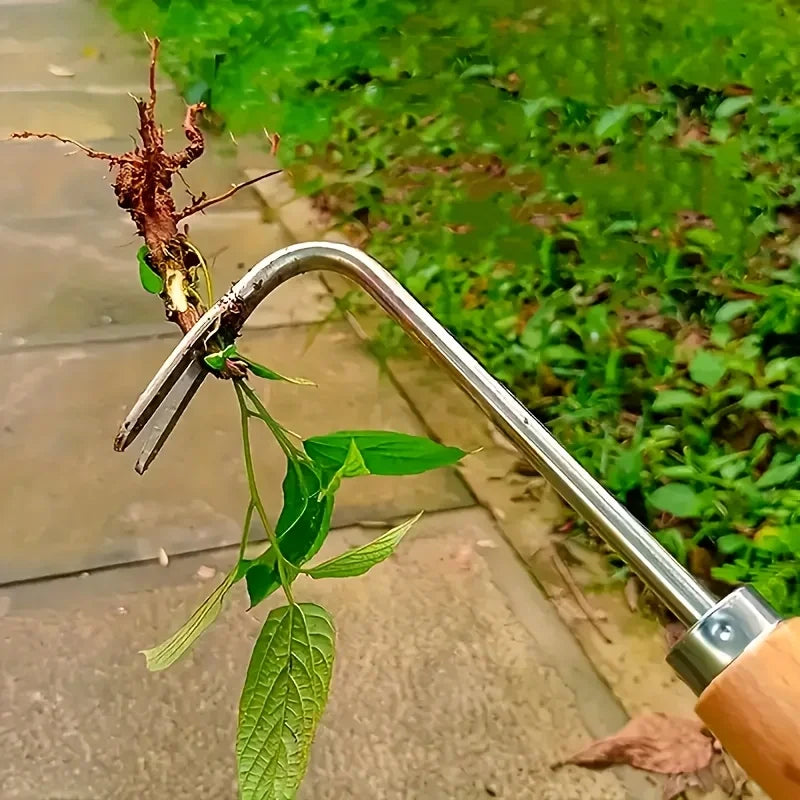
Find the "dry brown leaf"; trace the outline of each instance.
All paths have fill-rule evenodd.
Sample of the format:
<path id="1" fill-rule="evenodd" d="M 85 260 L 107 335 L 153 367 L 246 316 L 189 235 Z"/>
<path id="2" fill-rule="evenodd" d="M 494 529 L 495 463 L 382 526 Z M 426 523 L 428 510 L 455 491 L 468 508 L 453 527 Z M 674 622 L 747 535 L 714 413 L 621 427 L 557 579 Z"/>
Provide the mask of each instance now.
<path id="1" fill-rule="evenodd" d="M 655 713 L 633 719 L 616 734 L 594 743 L 565 762 L 588 767 L 602 767 L 614 764 L 627 764 L 639 769 L 669 775 L 680 773 L 695 773 L 709 766 L 714 755 L 713 740 L 706 732 L 701 720 L 676 717 Z"/>

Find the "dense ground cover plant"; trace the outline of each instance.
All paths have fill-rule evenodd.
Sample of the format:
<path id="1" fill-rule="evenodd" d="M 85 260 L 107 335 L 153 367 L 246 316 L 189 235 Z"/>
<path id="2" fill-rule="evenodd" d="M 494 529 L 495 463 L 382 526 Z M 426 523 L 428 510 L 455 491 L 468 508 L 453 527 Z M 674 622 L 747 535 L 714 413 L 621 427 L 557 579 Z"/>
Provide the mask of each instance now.
<path id="1" fill-rule="evenodd" d="M 482 0 L 472 3 L 341 0 L 259 3 L 249 0 L 108 0 L 118 18 L 128 29 L 158 32 L 165 40 L 165 63 L 191 102 L 205 101 L 230 131 L 279 130 L 283 138 L 281 156 L 298 186 L 382 261 L 500 378 L 511 386 L 585 465 L 654 530 L 654 535 L 701 576 L 724 583 L 751 582 L 785 613 L 800 613 L 800 441 L 800 265 L 798 178 L 800 118 L 796 4 L 760 0 L 592 3 L 587 1 Z M 400 340 L 387 328 L 382 344 L 397 348 Z"/>

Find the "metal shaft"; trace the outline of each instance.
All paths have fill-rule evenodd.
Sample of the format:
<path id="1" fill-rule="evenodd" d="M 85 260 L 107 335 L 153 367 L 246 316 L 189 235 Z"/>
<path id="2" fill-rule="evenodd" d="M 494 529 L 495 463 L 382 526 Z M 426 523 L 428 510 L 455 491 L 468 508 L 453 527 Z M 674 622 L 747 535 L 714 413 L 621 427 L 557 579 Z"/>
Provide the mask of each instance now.
<path id="1" fill-rule="evenodd" d="M 662 547 L 639 521 L 576 462 L 541 423 L 503 386 L 489 374 L 467 350 L 378 262 L 356 248 L 332 243 L 306 243 L 288 247 L 265 258 L 244 276 L 220 302 L 232 297 L 238 298 L 244 308 L 238 311 L 240 319 L 248 316 L 268 294 L 291 277 L 314 270 L 332 271 L 347 277 L 371 295 L 392 318 L 435 359 L 496 424 L 572 508 L 594 528 L 681 621 L 691 626 L 716 605 L 716 598 L 702 586 Z M 208 326 L 201 320 L 195 327 L 199 341 Z M 206 316 L 210 320 L 220 312 L 213 309 Z"/>

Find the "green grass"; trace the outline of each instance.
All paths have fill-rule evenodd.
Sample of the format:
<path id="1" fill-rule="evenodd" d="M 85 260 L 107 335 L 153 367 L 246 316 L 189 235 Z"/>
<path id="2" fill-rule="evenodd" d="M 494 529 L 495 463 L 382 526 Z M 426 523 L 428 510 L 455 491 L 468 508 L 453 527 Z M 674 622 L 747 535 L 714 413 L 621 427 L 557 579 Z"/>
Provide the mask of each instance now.
<path id="1" fill-rule="evenodd" d="M 123 27 L 159 34 L 164 41 L 164 63 L 190 100 L 206 99 L 233 132 L 280 130 L 282 155 L 300 190 L 313 195 L 402 280 L 488 367 L 523 399 L 582 463 L 649 525 L 662 543 L 704 577 L 729 584 L 749 581 L 785 613 L 800 613 L 800 264 L 798 177 L 800 135 L 798 5 L 764 0 L 620 0 L 614 3 L 495 0 L 463 5 L 402 0 L 287 2 L 109 0 Z M 399 347 L 397 332 L 386 329 L 382 346 Z"/>

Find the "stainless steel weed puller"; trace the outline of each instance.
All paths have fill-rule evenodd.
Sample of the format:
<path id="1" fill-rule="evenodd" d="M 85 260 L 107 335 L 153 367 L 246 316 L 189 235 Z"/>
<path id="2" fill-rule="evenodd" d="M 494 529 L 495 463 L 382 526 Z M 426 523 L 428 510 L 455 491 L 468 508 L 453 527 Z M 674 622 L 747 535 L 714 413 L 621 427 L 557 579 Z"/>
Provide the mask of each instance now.
<path id="1" fill-rule="evenodd" d="M 353 247 L 327 243 L 305 243 L 282 249 L 260 261 L 200 319 L 173 351 L 134 406 L 121 428 L 115 446 L 122 451 L 147 426 L 145 445 L 136 467 L 142 473 L 157 453 L 208 372 L 202 360 L 209 338 L 219 335 L 231 342 L 255 308 L 277 287 L 292 277 L 314 270 L 331 271 L 349 278 L 375 299 L 389 315 L 441 365 L 563 497 L 568 504 L 590 524 L 689 629 L 668 656 L 668 662 L 699 697 L 696 711 L 729 751 L 774 800 L 800 800 L 800 620 L 784 621 L 755 591 L 741 587 L 719 601 L 662 548 L 646 528 L 578 464 L 508 390 L 496 380 L 378 262 Z"/>

